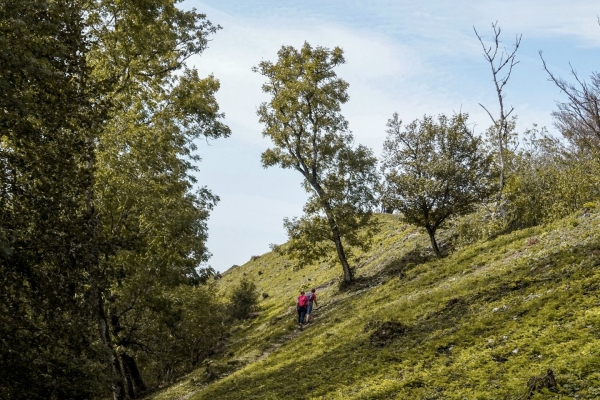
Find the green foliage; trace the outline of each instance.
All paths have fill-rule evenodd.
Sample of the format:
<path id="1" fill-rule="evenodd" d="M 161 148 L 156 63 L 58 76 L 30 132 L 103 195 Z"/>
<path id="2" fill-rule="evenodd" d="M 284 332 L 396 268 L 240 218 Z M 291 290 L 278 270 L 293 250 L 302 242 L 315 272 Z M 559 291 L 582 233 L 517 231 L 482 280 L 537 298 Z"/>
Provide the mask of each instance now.
<path id="1" fill-rule="evenodd" d="M 385 203 L 400 211 L 405 221 L 425 228 L 429 234 L 433 249 L 437 255 L 441 256 L 434 234 L 450 217 L 466 214 L 474 210 L 475 206 L 494 192 L 492 161 L 491 155 L 485 152 L 480 139 L 473 136 L 466 124 L 468 116 L 464 114 L 456 115 L 449 119 L 443 115 L 439 116 L 437 122 L 431 117 L 426 116 L 421 120 L 415 120 L 404 128 L 396 113 L 388 122 L 388 136 L 384 144 L 383 166 L 387 187 L 385 194 Z"/>
<path id="2" fill-rule="evenodd" d="M 0 398 L 86 398 L 107 396 L 111 388 L 115 399 L 133 398 L 150 387 L 172 380 L 205 357 L 222 331 L 223 308 L 216 300 L 206 302 L 221 311 L 202 320 L 180 303 L 180 297 L 197 306 L 192 293 L 204 293 L 198 285 L 206 281 L 211 271 L 201 265 L 211 256 L 205 246 L 208 214 L 219 199 L 206 188 L 198 189 L 191 175 L 199 158 L 194 143 L 196 139 L 226 137 L 230 134 L 214 96 L 220 85 L 214 77 L 200 78 L 195 70 L 184 69 L 184 60 L 205 50 L 209 36 L 218 30 L 200 13 L 178 9 L 176 0 L 135 0 L 124 2 L 83 0 L 42 2 L 10 1 L 0 2 L 0 126 L 0 282 L 2 289 L 0 328 L 1 339 Z"/>
<path id="3" fill-rule="evenodd" d="M 587 152 L 578 152 L 574 147 L 565 147 L 561 141 L 548 135 L 545 130 L 535 127 L 527 132 L 519 148 L 507 153 L 507 163 L 510 172 L 507 177 L 503 200 L 499 207 L 493 204 L 481 205 L 476 212 L 463 217 L 455 218 L 452 222 L 453 229 L 459 239 L 455 243 L 460 246 L 483 240 L 516 230 L 553 222 L 585 207 L 587 203 L 595 204 L 600 197 L 598 175 L 600 168 L 597 159 Z"/>
<path id="4" fill-rule="evenodd" d="M 91 339 L 95 332 L 89 320 L 88 278 L 94 271 L 97 220 L 89 215 L 86 205 L 86 196 L 92 184 L 93 171 L 87 167 L 93 155 L 90 145 L 105 114 L 104 106 L 95 103 L 99 88 L 85 83 L 89 75 L 85 55 L 89 42 L 84 32 L 82 3 L 61 1 L 44 2 L 7 0 L 0 3 L 0 143 L 0 398 L 27 399 L 89 398 L 107 386 L 104 366 L 99 361 L 99 348 Z"/>
<path id="5" fill-rule="evenodd" d="M 235 319 L 242 320 L 250 318 L 251 314 L 259 310 L 259 293 L 256 284 L 248 279 L 242 278 L 239 283 L 232 291 L 229 298 L 229 315 Z"/>
<path id="6" fill-rule="evenodd" d="M 269 79 L 263 86 L 263 91 L 272 96 L 271 100 L 262 104 L 257 112 L 264 126 L 263 135 L 271 139 L 275 146 L 262 154 L 263 167 L 277 166 L 296 170 L 302 174 L 304 187 L 310 196 L 304 208 L 305 216 L 296 220 L 286 220 L 285 224 L 292 242 L 290 249 L 297 259 L 310 262 L 324 255 L 328 249 L 336 249 L 344 274 L 344 280 L 349 281 L 353 278 L 344 251 L 345 244 L 356 243 L 356 230 L 369 222 L 372 208 L 375 203 L 373 189 L 377 182 L 375 167 L 376 161 L 371 150 L 361 145 L 353 148 L 353 136 L 349 131 L 347 122 L 341 113 L 341 105 L 348 101 L 347 89 L 349 84 L 336 76 L 334 68 L 344 63 L 343 51 L 338 47 L 332 50 L 321 47 L 312 48 L 307 42 L 300 50 L 286 45 L 279 50 L 277 64 L 265 60 L 252 70 Z"/>
<path id="7" fill-rule="evenodd" d="M 212 76 L 201 80 L 196 71 L 184 68 L 184 60 L 205 50 L 210 35 L 218 30 L 201 13 L 179 9 L 174 1 L 153 0 L 149 2 L 132 1 L 122 5 L 111 2 L 96 2 L 88 16 L 88 24 L 96 39 L 87 56 L 92 68 L 92 78 L 106 85 L 105 96 L 112 106 L 103 130 L 98 137 L 96 152 L 96 177 L 94 189 L 94 207 L 101 220 L 101 234 L 106 243 L 100 262 L 103 273 L 97 280 L 98 297 L 102 300 L 97 308 L 102 342 L 112 366 L 113 390 L 115 398 L 136 396 L 146 388 L 161 384 L 160 378 L 170 382 L 206 355 L 206 349 L 192 344 L 200 340 L 185 325 L 190 317 L 169 297 L 186 287 L 204 282 L 211 271 L 198 268 L 211 256 L 205 245 L 207 234 L 206 219 L 219 198 L 205 188 L 194 190 L 195 179 L 190 174 L 198 168 L 193 163 L 199 160 L 194 142 L 199 138 L 211 139 L 228 136 L 231 130 L 221 122 L 223 116 L 214 97 L 220 83 Z M 129 369 L 140 370 L 138 383 Z M 207 346 L 214 344 L 214 337 L 207 335 Z"/>
<path id="8" fill-rule="evenodd" d="M 452 244 L 458 248 L 495 237 L 500 234 L 508 232 L 507 224 L 505 220 L 498 218 L 492 218 L 492 214 L 489 209 L 481 204 L 474 212 L 466 215 L 454 218 L 449 221 L 449 227 L 456 236 Z"/>
<path id="9" fill-rule="evenodd" d="M 198 286 L 189 286 L 183 285 L 171 290 L 163 290 L 160 296 L 153 296 L 144 307 L 140 307 L 139 312 L 127 314 L 126 328 L 120 334 L 120 344 L 126 345 L 130 355 L 134 356 L 138 360 L 147 385 L 152 388 L 165 383 L 170 383 L 200 364 L 216 348 L 219 341 L 225 334 L 228 327 L 226 323 L 227 315 L 227 307 L 218 294 L 214 284 Z M 134 322 L 145 329 L 139 330 L 134 327 Z"/>
<path id="10" fill-rule="evenodd" d="M 600 199 L 600 192 L 598 188 L 598 172 L 600 166 L 596 158 L 584 153 L 575 152 L 563 146 L 560 140 L 551 137 L 543 131 L 535 130 L 528 132 L 530 139 L 522 151 L 518 153 L 513 163 L 515 172 L 507 184 L 506 194 L 509 201 L 507 213 L 508 225 L 513 228 L 532 226 L 562 218 L 583 207 L 584 203 Z"/>
<path id="11" fill-rule="evenodd" d="M 525 398 L 536 381 L 551 369 L 556 380 L 557 389 L 535 384 L 532 398 L 567 398 L 596 399 L 599 394 L 598 356 L 600 315 L 594 293 L 600 284 L 597 256 L 600 252 L 600 215 L 595 207 L 549 225 L 514 232 L 459 249 L 441 260 L 429 256 L 427 235 L 405 225 L 394 215 L 378 215 L 382 229 L 374 238 L 379 245 L 361 255 L 363 261 L 357 269 L 357 281 L 365 284 L 357 290 L 338 291 L 331 281 L 336 278 L 335 268 L 316 263 L 294 272 L 286 268 L 287 257 L 270 253 L 224 274 L 220 282 L 225 290 L 236 286 L 244 274 L 253 276 L 260 291 L 269 290 L 269 298 L 263 301 L 261 315 L 238 325 L 224 352 L 212 358 L 209 369 L 216 375 L 210 383 L 205 379 L 206 368 L 199 369 L 152 399 L 169 399 L 187 396 L 193 400 L 224 398 L 233 400 L 254 398 L 293 399 L 383 399 L 388 398 L 425 399 L 512 399 Z M 318 286 L 319 305 L 312 323 L 301 333 L 294 324 L 294 299 L 297 289 Z M 440 230 L 442 239 L 451 232 Z"/>

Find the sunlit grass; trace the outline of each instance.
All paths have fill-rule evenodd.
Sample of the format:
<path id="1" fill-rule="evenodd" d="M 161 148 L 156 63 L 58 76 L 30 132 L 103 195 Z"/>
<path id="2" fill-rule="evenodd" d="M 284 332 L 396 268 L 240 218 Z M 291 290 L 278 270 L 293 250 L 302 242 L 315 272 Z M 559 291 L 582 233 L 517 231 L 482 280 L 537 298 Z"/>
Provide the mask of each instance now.
<path id="1" fill-rule="evenodd" d="M 190 398 L 199 399 L 520 399 L 527 393 L 527 382 L 532 377 L 553 370 L 564 398 L 600 399 L 600 245 L 599 214 L 575 215 L 548 226 L 519 231 L 461 249 L 441 260 L 431 259 L 426 236 L 415 228 L 405 226 L 395 216 L 381 215 L 382 228 L 369 252 L 361 255 L 356 263 L 358 283 L 347 290 L 339 290 L 338 280 L 342 270 L 331 261 L 296 270 L 290 261 L 273 253 L 268 253 L 226 273 L 220 283 L 226 292 L 244 276 L 251 278 L 268 297 L 261 302 L 262 311 L 259 317 L 239 325 L 229 338 L 228 347 L 209 364 L 154 397 L 158 399 Z M 320 304 L 314 323 L 301 333 L 296 328 L 294 302 L 298 290 L 317 286 Z M 376 346 L 369 340 L 377 321 L 394 321 L 407 329 L 384 346 Z M 557 394 L 535 394 L 534 398 L 551 398 Z M 207 380 L 207 367 L 216 377 L 214 381 Z"/>

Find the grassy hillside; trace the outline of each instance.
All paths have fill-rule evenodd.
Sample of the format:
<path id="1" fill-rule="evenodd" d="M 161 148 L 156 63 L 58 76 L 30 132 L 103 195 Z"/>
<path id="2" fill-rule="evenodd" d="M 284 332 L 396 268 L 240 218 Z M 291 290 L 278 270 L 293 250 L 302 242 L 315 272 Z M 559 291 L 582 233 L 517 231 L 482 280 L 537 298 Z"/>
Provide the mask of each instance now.
<path id="1" fill-rule="evenodd" d="M 451 399 L 600 398 L 600 213 L 595 209 L 586 209 L 576 215 L 550 225 L 519 231 L 458 250 L 442 260 L 433 259 L 428 249 L 428 238 L 421 231 L 403 224 L 393 215 L 380 215 L 382 228 L 370 252 L 360 255 L 357 265 L 358 283 L 340 292 L 338 282 L 341 269 L 331 263 L 323 263 L 298 270 L 285 258 L 273 253 L 268 253 L 226 273 L 220 283 L 226 291 L 244 275 L 251 278 L 268 297 L 261 301 L 261 315 L 235 329 L 223 351 L 202 367 L 176 384 L 155 395 L 154 399 L 410 399 Z M 315 320 L 302 333 L 296 329 L 294 302 L 299 290 L 317 286 L 320 303 Z M 543 389 L 547 369 L 554 371 L 559 393 Z"/>

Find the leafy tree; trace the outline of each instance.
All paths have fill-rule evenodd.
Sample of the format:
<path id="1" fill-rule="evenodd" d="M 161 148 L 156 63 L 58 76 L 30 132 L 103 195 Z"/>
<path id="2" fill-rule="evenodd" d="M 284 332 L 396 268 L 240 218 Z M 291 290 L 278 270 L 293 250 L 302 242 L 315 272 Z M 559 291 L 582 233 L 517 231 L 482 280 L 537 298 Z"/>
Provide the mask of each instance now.
<path id="1" fill-rule="evenodd" d="M 156 368 L 182 373 L 215 342 L 205 326 L 189 327 L 196 319 L 176 298 L 186 296 L 212 272 L 199 266 L 208 259 L 206 218 L 218 198 L 205 188 L 194 191 L 195 139 L 229 136 L 214 96 L 220 85 L 214 77 L 200 78 L 196 71 L 183 68 L 186 59 L 204 50 L 209 36 L 218 30 L 201 13 L 177 9 L 175 0 L 137 0 L 118 2 L 96 0 L 38 2 L 34 1 L 0 1 L 0 208 L 0 358 L 0 398 L 88 398 L 105 396 L 110 386 L 116 399 L 137 397 L 146 386 L 142 372 Z M 146 332 L 166 332 L 160 342 Z M 168 349 L 178 349 L 169 360 Z M 200 336 L 207 335 L 203 345 Z"/>
<path id="2" fill-rule="evenodd" d="M 490 182 L 495 178 L 491 156 L 484 151 L 481 139 L 473 136 L 466 124 L 468 114 L 459 114 L 449 118 L 443 115 L 438 116 L 437 121 L 428 115 L 403 127 L 396 112 L 388 122 L 387 138 L 384 143 L 383 168 L 388 187 L 386 202 L 401 212 L 405 221 L 425 228 L 429 235 L 432 247 L 438 258 L 442 255 L 435 238 L 436 231 L 452 216 L 465 214 L 473 210 L 474 205 L 489 196 L 496 188 Z"/>
<path id="3" fill-rule="evenodd" d="M 453 228 L 458 237 L 457 244 L 464 245 L 516 230 L 547 223 L 563 218 L 585 207 L 586 203 L 597 201 L 600 197 L 599 180 L 600 162 L 589 150 L 579 151 L 558 138 L 550 136 L 545 129 L 535 127 L 526 131 L 517 151 L 510 153 L 510 164 L 512 172 L 508 177 L 504 192 L 505 206 L 502 218 L 490 219 L 488 211 L 482 206 L 474 213 L 452 220 Z"/>
<path id="4" fill-rule="evenodd" d="M 227 328 L 227 309 L 214 284 L 180 285 L 176 287 L 153 285 L 140 296 L 141 286 L 137 291 L 130 288 L 119 295 L 119 301 L 114 308 L 119 310 L 119 314 L 112 314 L 119 320 L 111 321 L 111 329 L 115 343 L 119 346 L 124 346 L 120 353 L 128 384 L 127 391 L 133 390 L 134 394 L 143 392 L 145 387 L 150 389 L 172 382 L 195 367 L 205 358 L 210 355 Z M 124 293 L 137 294 L 137 302 L 131 311 L 123 312 L 125 304 L 132 307 L 131 298 L 124 298 Z"/>
<path id="5" fill-rule="evenodd" d="M 214 97 L 220 83 L 211 76 L 201 79 L 195 70 L 185 68 L 184 62 L 192 55 L 201 53 L 206 47 L 209 36 L 218 30 L 202 14 L 177 8 L 176 1 L 133 1 L 122 3 L 95 1 L 87 19 L 94 41 L 88 53 L 88 62 L 92 67 L 91 78 L 105 86 L 105 98 L 112 106 L 96 146 L 96 177 L 93 192 L 94 211 L 101 222 L 100 233 L 105 244 L 99 262 L 101 274 L 94 277 L 94 299 L 100 337 L 112 370 L 114 398 L 137 397 L 147 386 L 142 373 L 146 366 L 138 364 L 136 358 L 141 357 L 156 368 L 159 361 L 172 365 L 165 357 L 151 357 L 185 339 L 169 336 L 171 342 L 160 342 L 138 333 L 161 330 L 160 326 L 170 319 L 163 314 L 176 311 L 173 307 L 153 307 L 156 302 L 161 303 L 168 291 L 200 283 L 210 271 L 197 269 L 210 255 L 205 246 L 207 235 L 206 219 L 218 198 L 205 188 L 194 191 L 195 180 L 190 174 L 197 169 L 193 163 L 199 160 L 194 142 L 198 138 L 229 137 L 230 129 L 220 121 L 223 116 Z"/>
<path id="6" fill-rule="evenodd" d="M 579 151 L 566 145 L 562 141 L 547 134 L 545 129 L 539 130 L 535 128 L 526 133 L 522 148 L 517 154 L 513 163 L 515 169 L 514 176 L 507 181 L 506 194 L 509 201 L 508 208 L 509 228 L 518 229 L 550 222 L 564 217 L 582 208 L 585 203 L 597 200 L 600 196 L 598 172 L 600 168 L 599 161 L 590 151 Z"/>
<path id="7" fill-rule="evenodd" d="M 353 137 L 340 110 L 341 105 L 348 101 L 348 83 L 337 77 L 334 68 L 345 63 L 342 50 L 338 47 L 332 50 L 321 47 L 312 47 L 306 42 L 300 50 L 286 45 L 279 50 L 277 62 L 263 61 L 253 70 L 268 78 L 262 89 L 271 96 L 271 100 L 260 105 L 258 112 L 260 122 L 264 124 L 263 135 L 271 139 L 274 146 L 262 153 L 262 163 L 264 167 L 278 166 L 300 172 L 303 177 L 303 186 L 310 196 L 304 208 L 305 216 L 299 219 L 287 220 L 285 224 L 298 258 L 306 262 L 322 256 L 330 247 L 327 242 L 334 245 L 343 270 L 344 282 L 352 281 L 352 271 L 348 263 L 344 244 L 361 244 L 357 235 L 358 228 L 370 222 L 371 210 L 375 203 L 372 189 L 377 181 L 375 166 L 376 160 L 371 150 L 361 145 L 353 148 Z"/>
<path id="8" fill-rule="evenodd" d="M 94 156 L 92 144 L 106 113 L 103 105 L 94 102 L 100 95 L 97 87 L 87 83 L 89 70 L 85 56 L 89 43 L 86 38 L 82 4 L 77 1 L 43 1 L 0 1 L 0 242 L 0 398 L 16 399 L 90 398 L 104 387 L 105 368 L 99 362 L 99 350 L 93 341 L 94 332 L 88 295 L 88 276 L 94 273 L 97 244 L 97 221 L 86 208 L 87 195 L 93 184 L 93 169 L 88 167 Z"/>
<path id="9" fill-rule="evenodd" d="M 258 310 L 259 295 L 256 284 L 244 277 L 233 290 L 230 296 L 229 313 L 232 318 L 241 320 L 249 318 L 252 312 Z"/>

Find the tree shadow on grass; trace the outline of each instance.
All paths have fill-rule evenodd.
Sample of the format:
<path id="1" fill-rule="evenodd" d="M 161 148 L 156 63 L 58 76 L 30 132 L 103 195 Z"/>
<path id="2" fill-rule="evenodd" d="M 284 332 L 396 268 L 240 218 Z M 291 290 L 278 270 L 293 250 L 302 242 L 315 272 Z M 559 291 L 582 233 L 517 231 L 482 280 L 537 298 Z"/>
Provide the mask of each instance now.
<path id="1" fill-rule="evenodd" d="M 351 396 L 351 391 L 358 389 L 356 382 L 383 379 L 390 367 L 401 362 L 404 356 L 400 349 L 420 347 L 422 357 L 428 359 L 439 357 L 438 353 L 444 351 L 440 344 L 433 347 L 426 344 L 435 333 L 457 324 L 467 315 L 468 304 L 464 299 L 454 298 L 447 301 L 443 307 L 411 325 L 405 325 L 390 320 L 379 324 L 364 325 L 363 334 L 350 339 L 341 336 L 337 339 L 335 330 L 328 332 L 326 322 L 319 322 L 295 337 L 294 342 L 285 343 L 276 352 L 256 366 L 212 385 L 194 399 L 225 398 L 232 400 L 243 399 L 291 399 L 328 398 L 334 394 L 339 398 L 343 398 L 345 388 L 349 386 L 347 395 Z M 374 341 L 373 336 L 380 328 L 393 326 L 396 330 L 393 335 L 388 335 L 382 340 Z M 324 334 L 329 344 L 315 349 L 314 341 L 319 339 L 313 335 Z M 276 355 L 280 351 L 284 351 L 288 355 L 297 355 L 291 359 Z M 284 349 L 288 346 L 296 346 L 296 350 Z M 408 381 L 401 384 L 409 386 L 414 383 Z M 447 342 L 441 344 L 450 347 Z"/>
<path id="2" fill-rule="evenodd" d="M 498 333 L 498 328 L 517 315 L 537 315 L 544 309 L 555 309 L 557 300 L 522 302 L 510 305 L 511 312 L 506 314 L 480 307 L 507 297 L 524 296 L 540 290 L 539 284 L 551 282 L 555 287 L 569 281 L 574 290 L 592 290 L 600 285 L 596 279 L 597 259 L 591 259 L 585 264 L 578 259 L 599 250 L 595 243 L 570 247 L 540 258 L 532 258 L 498 275 L 483 276 L 462 288 L 463 295 L 457 296 L 450 287 L 432 305 L 431 311 L 409 324 L 379 347 L 369 342 L 369 334 L 376 329 L 364 326 L 363 335 L 359 333 L 351 339 L 347 336 L 331 341 L 328 337 L 337 335 L 336 330 L 329 327 L 325 320 L 321 320 L 308 330 L 298 335 L 293 342 L 282 346 L 296 346 L 285 350 L 285 355 L 294 357 L 290 360 L 275 353 L 258 365 L 214 385 L 199 395 L 198 399 L 218 398 L 239 399 L 307 399 L 321 396 L 328 397 L 354 396 L 361 386 L 356 383 L 389 378 L 390 365 L 401 364 L 404 358 L 420 360 L 426 365 L 451 365 L 454 350 L 472 347 L 484 337 Z M 396 395 L 406 398 L 408 393 L 429 393 L 442 398 L 444 390 L 451 390 L 455 379 L 437 376 L 435 385 L 422 380 L 418 373 L 410 373 L 406 378 L 371 398 L 386 398 Z M 419 252 L 392 259 L 377 276 L 396 276 L 428 260 Z M 499 375 L 503 381 L 520 379 L 525 391 L 527 378 L 505 370 Z M 452 371 L 463 384 L 478 384 L 471 377 L 464 375 L 458 369 Z M 500 349 L 487 356 L 500 365 L 510 357 L 522 357 L 511 353 L 503 359 L 497 359 Z M 327 336 L 320 348 L 315 348 L 317 336 L 325 332 Z M 499 389 L 518 395 L 519 387 Z M 552 297 L 564 292 L 554 291 Z M 532 337 L 528 343 L 534 343 L 536 339 Z"/>
<path id="3" fill-rule="evenodd" d="M 329 347 L 324 351 L 316 351 L 308 357 L 300 351 L 297 358 L 290 361 L 286 360 L 277 365 L 277 359 L 270 363 L 267 359 L 262 366 L 247 373 L 237 374 L 209 388 L 203 393 L 198 394 L 198 399 L 219 398 L 234 400 L 241 399 L 307 399 L 330 395 L 346 385 L 354 385 L 357 380 L 370 378 L 380 373 L 376 352 L 363 350 L 356 354 L 357 349 L 362 349 L 366 344 L 364 340 L 356 339 Z M 351 354 L 355 355 L 356 365 L 347 365 Z M 310 349 L 311 342 L 306 338 L 303 343 Z"/>
<path id="4" fill-rule="evenodd" d="M 352 292 L 359 291 L 375 287 L 383 284 L 394 278 L 404 278 L 408 271 L 422 264 L 435 260 L 436 256 L 430 249 L 418 247 L 401 255 L 385 261 L 385 265 L 376 273 L 372 275 L 364 275 L 355 277 L 353 281 L 349 283 L 340 280 L 339 288 L 340 292 Z"/>

